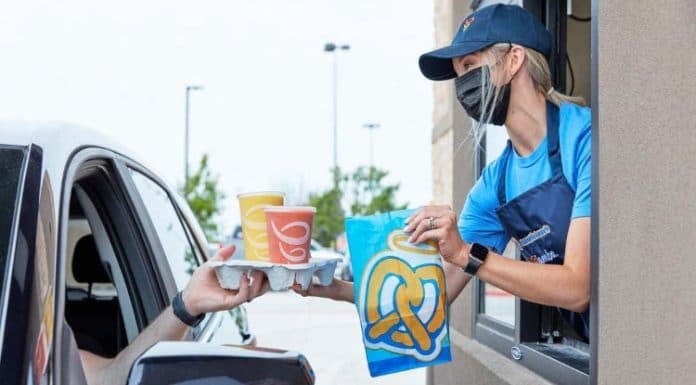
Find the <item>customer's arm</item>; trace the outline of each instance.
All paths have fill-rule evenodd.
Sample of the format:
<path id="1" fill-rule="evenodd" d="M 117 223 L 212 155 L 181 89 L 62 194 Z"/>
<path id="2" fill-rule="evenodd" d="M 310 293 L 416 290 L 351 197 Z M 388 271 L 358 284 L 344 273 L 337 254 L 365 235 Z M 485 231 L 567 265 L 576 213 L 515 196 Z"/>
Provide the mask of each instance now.
<path id="1" fill-rule="evenodd" d="M 89 385 L 125 384 L 131 366 L 137 357 L 157 342 L 169 340 L 182 340 L 187 332 L 189 327 L 178 319 L 169 305 L 133 342 L 112 359 L 107 359 L 85 351 L 79 351 Z M 184 304 L 188 312 L 195 316 L 205 313 L 231 309 L 261 294 L 267 290 L 267 282 L 261 272 L 255 272 L 250 281 L 244 274 L 238 291 L 227 290 L 220 287 L 216 277 L 214 269 L 205 264 L 195 271 L 183 293 Z M 234 246 L 223 248 L 210 260 L 223 260 L 229 258 L 234 252 Z"/>
<path id="2" fill-rule="evenodd" d="M 89 385 L 125 384 L 131 366 L 135 359 L 156 342 L 168 340 L 181 340 L 189 328 L 174 315 L 169 305 L 144 331 L 137 336 L 135 340 L 112 359 L 107 359 L 86 351 L 80 351 L 80 355 Z M 243 290 L 248 292 L 248 288 Z"/>

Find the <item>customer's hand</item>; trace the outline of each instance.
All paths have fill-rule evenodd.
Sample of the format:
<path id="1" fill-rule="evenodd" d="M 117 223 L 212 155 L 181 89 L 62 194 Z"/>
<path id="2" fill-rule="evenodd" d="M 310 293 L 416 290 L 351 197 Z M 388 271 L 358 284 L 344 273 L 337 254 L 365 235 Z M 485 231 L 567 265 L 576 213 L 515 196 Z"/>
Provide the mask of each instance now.
<path id="1" fill-rule="evenodd" d="M 334 278 L 330 285 L 326 286 L 323 286 L 316 283 L 310 283 L 309 289 L 304 290 L 298 285 L 294 285 L 292 288 L 295 292 L 303 296 L 312 296 L 344 301 L 354 303 L 353 284 L 354 283 Z"/>
<path id="2" fill-rule="evenodd" d="M 411 234 L 409 240 L 411 243 L 418 244 L 431 240 L 436 241 L 439 247 L 440 253 L 444 260 L 461 267 L 467 266 L 469 246 L 462 239 L 457 226 L 457 216 L 450 206 L 444 205 L 430 205 L 421 208 L 410 216 L 407 220 L 407 224 L 403 231 Z"/>
<path id="3" fill-rule="evenodd" d="M 246 274 L 242 275 L 239 290 L 230 290 L 222 288 L 219 284 L 214 269 L 206 263 L 196 269 L 183 293 L 183 301 L 188 312 L 194 316 L 205 313 L 231 309 L 243 303 L 248 302 L 267 291 L 269 287 L 267 279 L 262 271 L 254 271 L 249 279 Z M 220 249 L 210 261 L 224 261 L 234 254 L 235 246 L 231 245 Z"/>

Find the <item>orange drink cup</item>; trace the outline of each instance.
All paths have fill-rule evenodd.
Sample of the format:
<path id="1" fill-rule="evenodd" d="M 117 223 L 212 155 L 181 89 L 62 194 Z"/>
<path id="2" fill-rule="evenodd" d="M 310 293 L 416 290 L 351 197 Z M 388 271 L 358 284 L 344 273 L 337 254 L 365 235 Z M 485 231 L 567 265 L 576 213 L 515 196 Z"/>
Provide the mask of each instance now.
<path id="1" fill-rule="evenodd" d="M 257 192 L 238 195 L 240 210 L 240 214 L 243 236 L 245 259 L 252 260 L 269 261 L 268 243 L 266 229 L 266 217 L 264 209 L 273 206 L 282 206 L 284 202 L 284 197 L 283 193 L 277 192 Z"/>
<path id="2" fill-rule="evenodd" d="M 265 208 L 270 260 L 272 263 L 287 264 L 295 264 L 308 263 L 310 256 L 310 247 L 313 221 L 316 210 L 314 207 L 269 207 Z"/>

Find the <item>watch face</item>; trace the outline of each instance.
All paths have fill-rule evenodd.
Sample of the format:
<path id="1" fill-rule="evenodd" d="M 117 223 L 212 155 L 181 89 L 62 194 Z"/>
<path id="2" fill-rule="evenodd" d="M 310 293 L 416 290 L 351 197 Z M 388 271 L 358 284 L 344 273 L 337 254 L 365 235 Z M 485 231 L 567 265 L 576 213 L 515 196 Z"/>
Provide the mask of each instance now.
<path id="1" fill-rule="evenodd" d="M 477 259 L 481 260 L 481 261 L 485 260 L 488 254 L 489 250 L 485 247 L 477 243 L 473 243 L 470 252 L 471 255 Z"/>

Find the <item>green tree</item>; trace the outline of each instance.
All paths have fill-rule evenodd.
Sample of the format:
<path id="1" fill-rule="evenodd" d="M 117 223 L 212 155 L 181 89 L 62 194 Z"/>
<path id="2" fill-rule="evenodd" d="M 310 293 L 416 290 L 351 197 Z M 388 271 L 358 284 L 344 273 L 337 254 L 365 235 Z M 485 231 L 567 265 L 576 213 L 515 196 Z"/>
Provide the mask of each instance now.
<path id="1" fill-rule="evenodd" d="M 189 177 L 180 191 L 190 206 L 208 240 L 217 240 L 219 236 L 219 226 L 217 220 L 222 208 L 221 201 L 225 199 L 225 195 L 218 186 L 218 179 L 217 175 L 213 175 L 209 166 L 208 155 L 204 153 L 198 167 Z"/>
<path id="2" fill-rule="evenodd" d="M 345 213 L 341 205 L 341 201 L 343 197 L 343 193 L 341 189 L 341 182 L 343 178 L 339 167 L 332 170 L 333 180 L 333 188 L 320 193 L 311 193 L 309 197 L 309 205 L 317 209 L 315 216 L 313 228 L 313 238 L 321 244 L 325 246 L 332 246 L 337 236 L 344 232 L 344 223 Z"/>
<path id="3" fill-rule="evenodd" d="M 387 171 L 376 168 L 372 166 L 366 167 L 360 166 L 349 176 L 351 193 L 352 193 L 350 209 L 352 215 L 369 215 L 404 209 L 409 205 L 407 204 L 400 205 L 396 204 L 396 194 L 400 188 L 400 184 L 385 185 L 384 180 L 388 175 Z"/>
<path id="4" fill-rule="evenodd" d="M 333 178 L 333 187 L 321 193 L 310 194 L 309 204 L 317 209 L 314 223 L 313 236 L 321 245 L 332 246 L 337 236 L 344 232 L 345 211 L 342 204 L 345 197 L 349 201 L 350 215 L 369 215 L 407 208 L 407 204 L 402 205 L 396 204 L 396 194 L 400 188 L 399 184 L 386 185 L 384 180 L 388 176 L 388 172 L 374 167 L 358 167 L 353 173 L 343 174 L 339 168 L 332 170 Z"/>
<path id="5" fill-rule="evenodd" d="M 218 217 L 222 210 L 222 201 L 226 197 L 218 185 L 218 177 L 212 173 L 209 166 L 208 155 L 204 154 L 201 159 L 197 169 L 191 174 L 179 190 L 187 202 L 198 221 L 208 241 L 214 241 L 219 239 L 219 226 L 217 221 Z M 187 255 L 186 260 L 189 264 L 188 273 L 192 274 L 196 266 L 195 262 L 192 255 Z"/>

